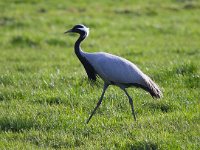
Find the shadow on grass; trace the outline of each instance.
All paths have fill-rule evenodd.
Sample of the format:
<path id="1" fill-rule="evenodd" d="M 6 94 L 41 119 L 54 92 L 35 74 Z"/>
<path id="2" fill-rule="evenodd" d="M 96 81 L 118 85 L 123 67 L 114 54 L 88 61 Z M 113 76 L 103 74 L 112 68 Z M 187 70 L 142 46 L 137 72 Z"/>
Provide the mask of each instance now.
<path id="1" fill-rule="evenodd" d="M 14 78 L 9 76 L 9 75 L 1 75 L 0 78 L 0 84 L 5 85 L 3 86 L 12 85 L 14 83 L 13 79 Z"/>
<path id="2" fill-rule="evenodd" d="M 22 36 L 16 36 L 12 38 L 10 42 L 11 45 L 22 47 L 35 47 L 40 45 L 41 44 L 37 41 L 34 41 L 34 40 L 28 37 Z"/>
<path id="3" fill-rule="evenodd" d="M 189 10 L 194 9 L 200 9 L 200 5 L 198 3 L 192 2 L 188 2 L 184 4 L 186 5 L 183 6 L 183 9 L 188 9 L 186 10 L 191 9 Z"/>
<path id="4" fill-rule="evenodd" d="M 31 66 L 23 65 L 18 65 L 15 67 L 17 72 L 24 73 L 28 73 L 33 72 L 33 68 L 29 67 Z"/>
<path id="5" fill-rule="evenodd" d="M 11 118 L 3 117 L 1 118 L 0 119 L 0 130 L 2 131 L 6 131 L 19 132 L 24 130 L 28 130 L 34 127 L 35 127 L 35 125 L 34 120 L 29 119 L 15 118 Z"/>
<path id="6" fill-rule="evenodd" d="M 65 41 L 63 40 L 58 39 L 54 38 L 50 38 L 52 39 L 49 39 L 45 41 L 48 45 L 53 46 L 62 46 L 63 47 L 67 45 Z"/>
<path id="7" fill-rule="evenodd" d="M 154 150 L 158 149 L 158 145 L 156 143 L 149 141 L 141 141 L 137 142 L 133 143 L 134 144 L 129 143 L 125 145 L 124 149 L 139 150 Z"/>
<path id="8" fill-rule="evenodd" d="M 155 9 L 148 7 L 144 7 L 146 8 L 138 9 L 134 9 L 136 10 L 130 9 L 126 9 L 128 8 L 122 9 L 120 9 L 114 10 L 114 13 L 122 15 L 127 15 L 142 16 L 142 15 L 149 16 L 154 16 L 158 15 L 158 13 Z"/>
<path id="9" fill-rule="evenodd" d="M 23 92 L 19 91 L 3 91 L 1 92 L 0 93 L 0 101 L 16 99 L 24 99 L 25 96 L 24 96 Z"/>
<path id="10" fill-rule="evenodd" d="M 39 98 L 34 98 L 33 102 L 34 100 L 34 104 L 35 102 L 41 104 L 53 105 L 57 105 L 62 104 L 67 102 L 63 100 L 65 99 L 63 99 L 60 97 L 37 97 Z"/>
<path id="11" fill-rule="evenodd" d="M 41 137 L 41 133 L 36 131 L 34 134 L 30 134 L 26 137 L 26 141 L 30 141 L 29 142 L 40 147 L 44 147 L 52 149 L 72 149 L 79 146 L 84 145 L 84 141 L 80 140 L 79 138 L 75 138 L 75 139 L 69 137 L 69 135 L 64 132 L 60 130 L 56 131 L 54 131 L 46 132 L 44 130 Z"/>
<path id="12" fill-rule="evenodd" d="M 200 75 L 193 75 L 189 76 L 189 77 L 185 79 L 185 84 L 187 88 L 200 88 Z"/>
<path id="13" fill-rule="evenodd" d="M 177 106 L 170 104 L 158 102 L 150 102 L 152 103 L 147 103 L 143 104 L 143 106 L 148 108 L 149 109 L 156 111 L 158 111 L 156 110 L 160 111 L 164 113 L 167 113 L 172 111 L 178 108 L 177 107 Z"/>
<path id="14" fill-rule="evenodd" d="M 15 19 L 10 17 L 7 17 L 3 16 L 5 17 L 0 17 L 0 25 L 3 26 L 7 26 L 11 25 L 15 23 Z"/>

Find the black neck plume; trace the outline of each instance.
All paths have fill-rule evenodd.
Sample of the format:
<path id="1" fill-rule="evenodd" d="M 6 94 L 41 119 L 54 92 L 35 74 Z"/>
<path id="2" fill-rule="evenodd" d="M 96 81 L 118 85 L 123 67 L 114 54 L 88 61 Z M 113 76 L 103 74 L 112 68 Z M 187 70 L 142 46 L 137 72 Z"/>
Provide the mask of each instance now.
<path id="1" fill-rule="evenodd" d="M 96 81 L 96 76 L 97 74 L 93 67 L 86 58 L 82 55 L 81 56 L 81 52 L 82 54 L 84 53 L 81 49 L 80 45 L 82 41 L 86 38 L 86 34 L 84 33 L 85 34 L 80 34 L 80 36 L 76 42 L 74 46 L 75 51 L 75 55 L 76 54 L 78 58 L 81 62 L 83 65 L 85 69 L 89 79 L 95 81 Z"/>

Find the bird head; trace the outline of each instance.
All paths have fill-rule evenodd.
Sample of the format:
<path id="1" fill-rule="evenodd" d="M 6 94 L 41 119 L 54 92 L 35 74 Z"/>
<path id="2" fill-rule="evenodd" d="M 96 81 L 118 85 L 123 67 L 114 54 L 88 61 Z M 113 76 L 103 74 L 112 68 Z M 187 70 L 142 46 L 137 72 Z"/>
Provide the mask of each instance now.
<path id="1" fill-rule="evenodd" d="M 77 24 L 79 25 L 75 25 L 74 27 L 69 30 L 63 33 L 78 33 L 83 36 L 87 37 L 89 34 L 89 28 L 88 28 L 82 24 Z"/>

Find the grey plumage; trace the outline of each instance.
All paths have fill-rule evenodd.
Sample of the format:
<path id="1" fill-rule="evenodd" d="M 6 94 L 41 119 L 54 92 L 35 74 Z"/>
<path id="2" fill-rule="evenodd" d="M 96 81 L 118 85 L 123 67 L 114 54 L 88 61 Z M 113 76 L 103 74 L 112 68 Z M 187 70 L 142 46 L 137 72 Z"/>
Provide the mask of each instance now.
<path id="1" fill-rule="evenodd" d="M 76 42 L 74 48 L 77 56 L 83 65 L 90 80 L 96 81 L 96 76 L 98 75 L 104 82 L 104 86 L 102 94 L 95 108 L 87 121 L 87 123 L 88 123 L 97 109 L 100 105 L 104 96 L 105 92 L 109 85 L 115 85 L 119 87 L 124 91 L 127 96 L 128 97 L 134 119 L 136 120 L 132 98 L 131 98 L 126 90 L 126 88 L 131 87 L 136 87 L 141 88 L 150 93 L 152 97 L 156 98 L 160 98 L 162 97 L 162 93 L 160 89 L 156 83 L 152 81 L 152 79 L 142 72 L 136 65 L 129 61 L 125 59 L 118 56 L 107 53 L 101 52 L 91 53 L 83 52 L 81 49 L 80 45 L 83 40 L 89 35 L 89 28 L 88 28 L 83 25 L 79 24 L 80 25 L 76 25 L 71 29 L 65 32 L 66 33 L 71 32 L 78 33 L 81 35 L 80 36 Z"/>

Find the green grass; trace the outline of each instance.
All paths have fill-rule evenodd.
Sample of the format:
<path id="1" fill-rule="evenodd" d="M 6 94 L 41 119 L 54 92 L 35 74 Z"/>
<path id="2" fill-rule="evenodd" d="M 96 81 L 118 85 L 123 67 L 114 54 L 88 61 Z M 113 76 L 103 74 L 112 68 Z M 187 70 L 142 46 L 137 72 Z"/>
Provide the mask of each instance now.
<path id="1" fill-rule="evenodd" d="M 56 1 L 32 0 L 9 0 L 0 2 L 0 149 L 164 149 L 200 149 L 200 143 L 200 67 L 200 2 L 196 0 L 171 0 L 167 1 L 157 0 L 147 1 L 149 0 L 101 1 L 90 0 L 86 1 L 70 1 L 60 0 Z M 83 49 L 88 52 L 104 51 L 124 57 L 138 65 L 141 69 L 158 83 L 164 93 L 164 97 L 160 100 L 155 100 L 143 90 L 133 88 L 128 90 L 133 99 L 138 119 L 136 123 L 133 119 L 127 97 L 119 88 L 113 86 L 108 89 L 102 104 L 88 125 L 85 123 L 102 92 L 103 83 L 100 79 L 94 84 L 88 81 L 84 69 L 74 53 L 73 45 L 78 35 L 64 35 L 63 33 L 77 23 L 82 23 L 90 27 L 90 36 L 82 45 Z"/>

